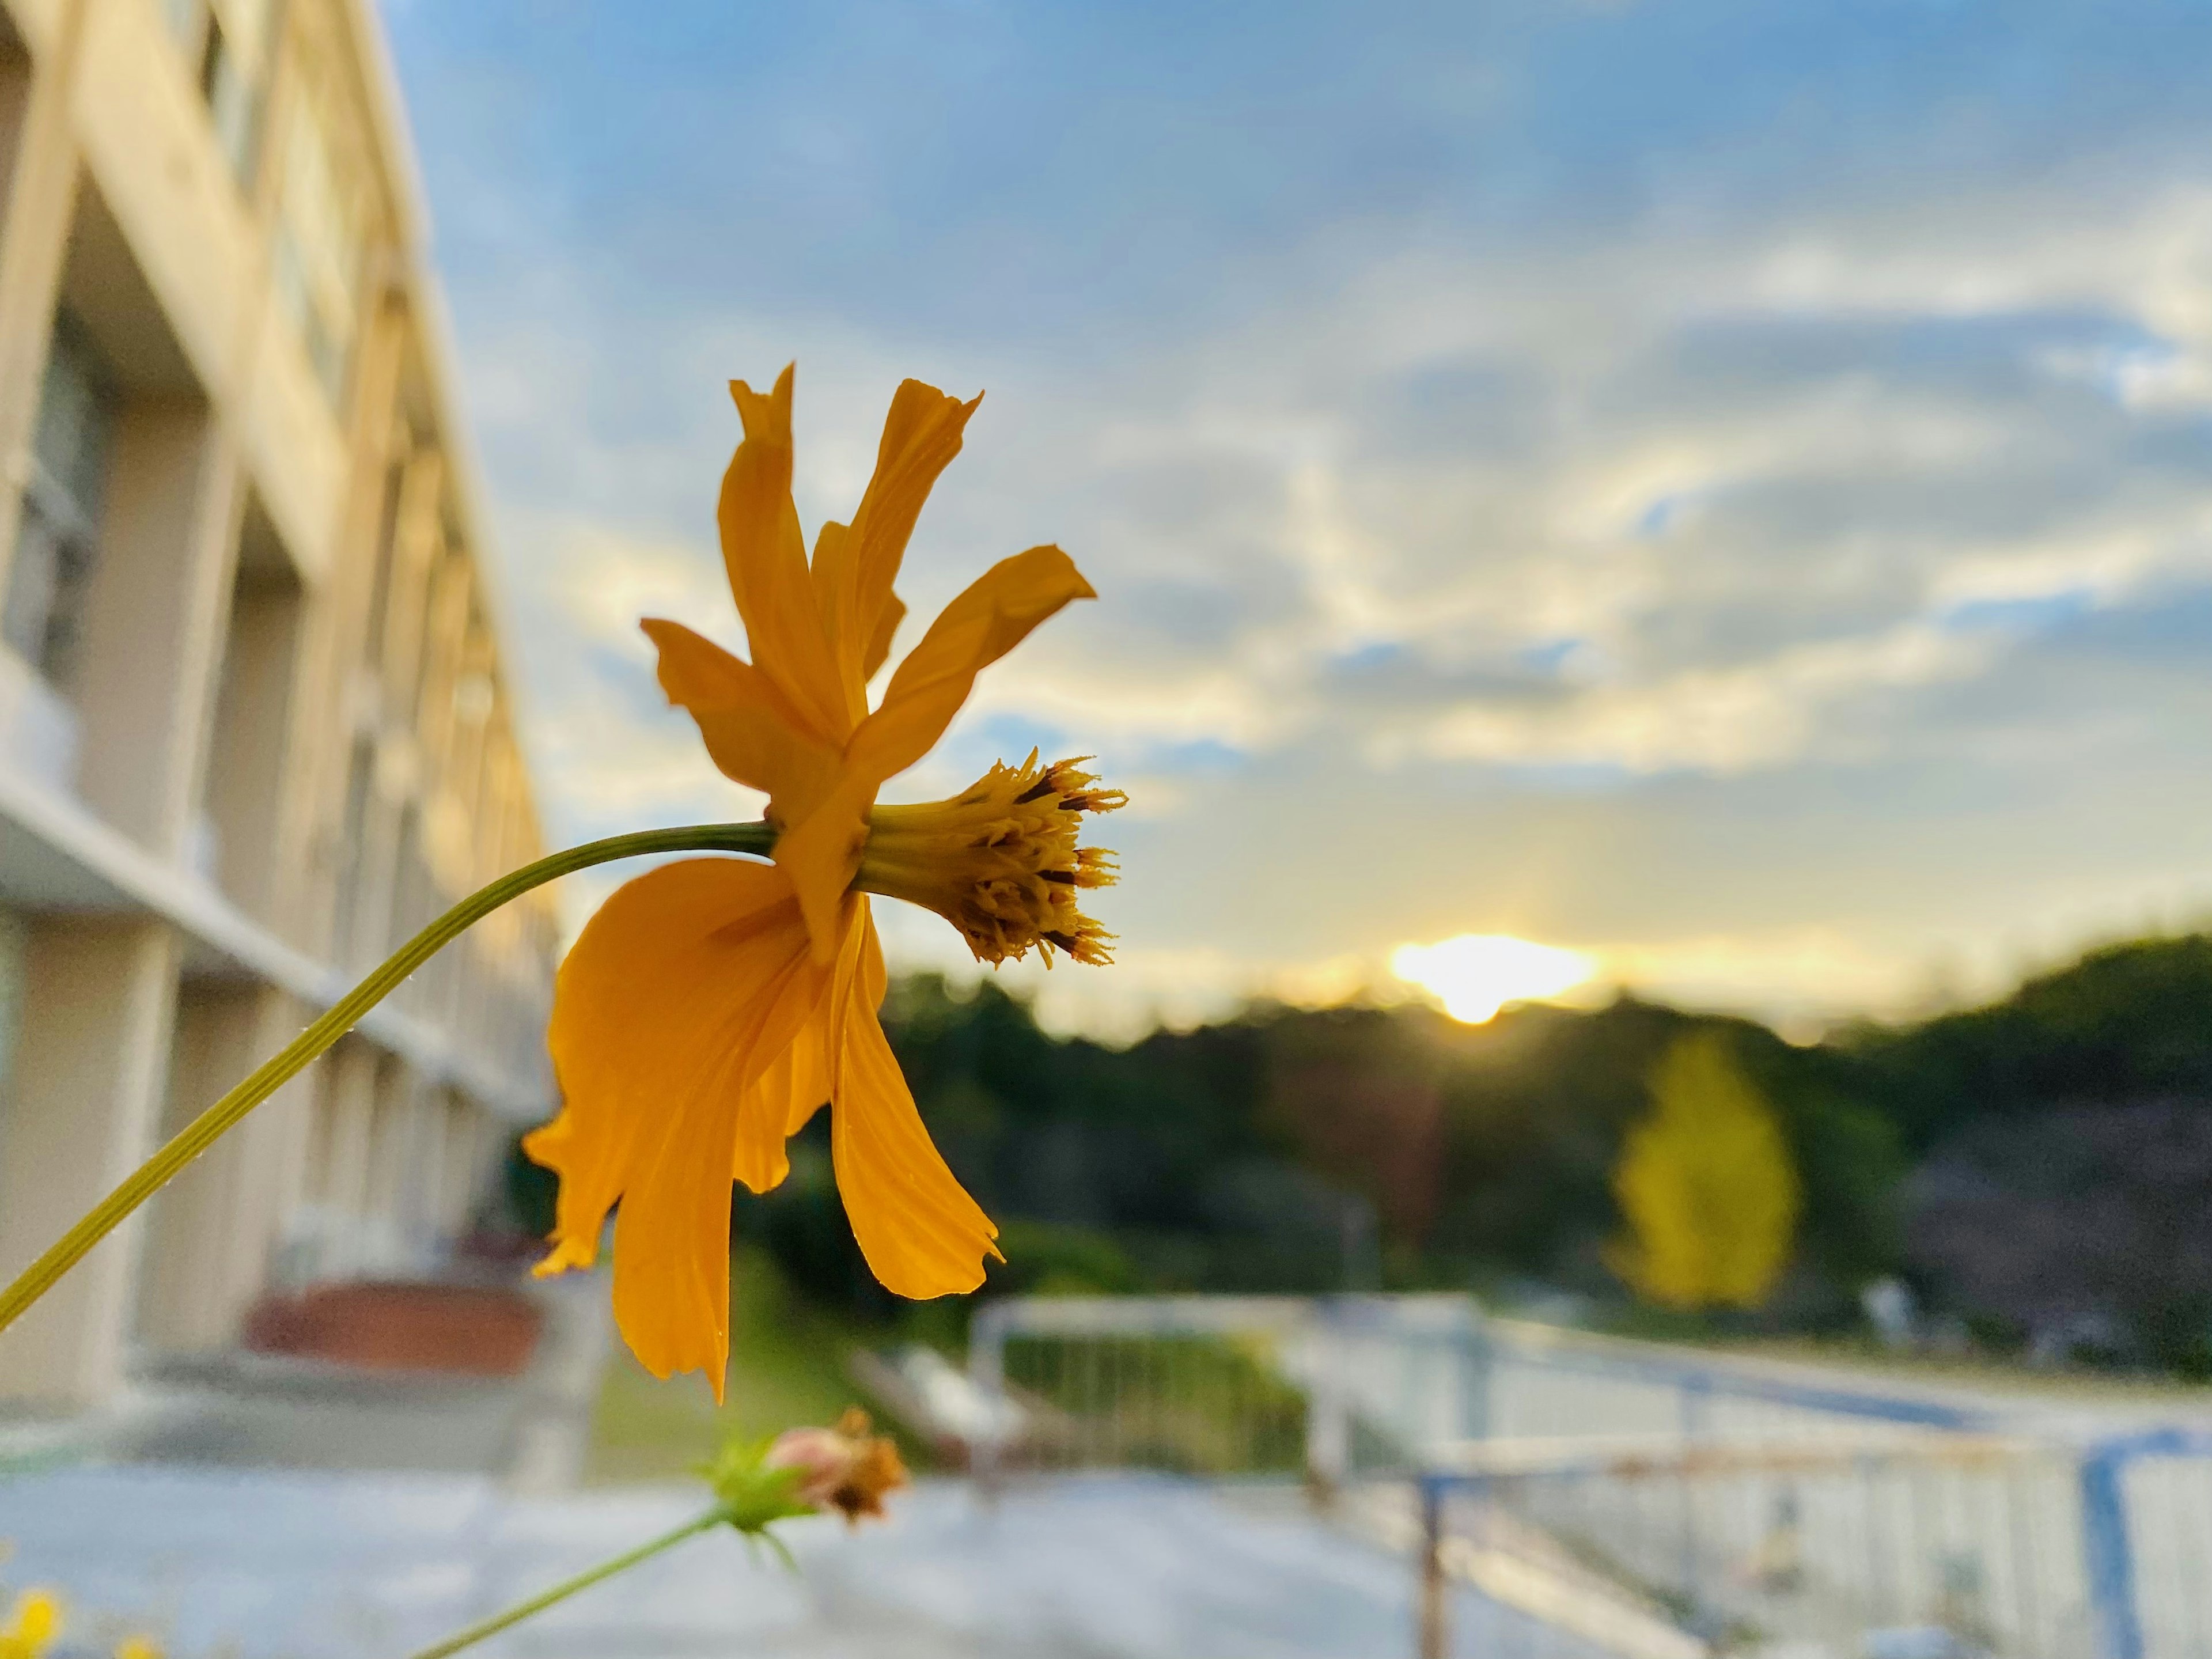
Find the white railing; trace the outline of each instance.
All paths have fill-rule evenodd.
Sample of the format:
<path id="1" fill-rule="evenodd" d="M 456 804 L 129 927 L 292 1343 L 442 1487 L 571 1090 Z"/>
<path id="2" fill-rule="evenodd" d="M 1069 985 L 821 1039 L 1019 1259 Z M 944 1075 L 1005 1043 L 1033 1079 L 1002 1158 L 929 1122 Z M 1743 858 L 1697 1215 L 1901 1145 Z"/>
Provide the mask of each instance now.
<path id="1" fill-rule="evenodd" d="M 1018 1468 L 1148 1462 L 1218 1474 L 1300 1468 L 1323 1486 L 1374 1468 L 1416 1467 L 1426 1448 L 1473 1439 L 1588 1433 L 1766 1433 L 1870 1421 L 1949 1431 L 1991 1427 L 1985 1410 L 1933 1394 L 1845 1382 L 1814 1371 L 1484 1317 L 1471 1297 L 1452 1294 L 1322 1297 L 1006 1297 L 979 1311 L 970 1334 L 969 1377 L 1008 1425 L 973 1452 L 986 1477 Z"/>
<path id="2" fill-rule="evenodd" d="M 1648 1659 L 1761 1651 L 1802 1659 L 1948 1659 L 1975 1653 L 2033 1659 L 2212 1659 L 2212 1429 L 2129 1429 L 2087 1413 L 2032 1419 L 1964 1391 L 1487 1319 L 1465 1297 L 1005 1298 L 977 1315 L 969 1377 L 992 1431 L 971 1443 L 975 1471 L 987 1486 L 1027 1471 L 1135 1464 L 1212 1476 L 1302 1474 L 1347 1519 L 1419 1561 L 1424 1654 L 1443 1655 L 1455 1584 L 1472 1609 L 1557 1633 L 1557 1653 L 1613 1652 Z"/>

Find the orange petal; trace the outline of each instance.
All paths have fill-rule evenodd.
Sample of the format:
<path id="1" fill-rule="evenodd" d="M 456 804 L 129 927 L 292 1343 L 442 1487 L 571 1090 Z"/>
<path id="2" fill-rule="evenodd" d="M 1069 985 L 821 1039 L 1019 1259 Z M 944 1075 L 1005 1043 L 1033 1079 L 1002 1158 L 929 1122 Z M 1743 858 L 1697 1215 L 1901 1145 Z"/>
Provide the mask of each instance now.
<path id="1" fill-rule="evenodd" d="M 976 673 L 1016 646 L 1031 629 L 1071 600 L 1096 595 L 1060 549 L 1039 547 L 1000 562 L 952 601 L 896 672 L 880 707 L 863 720 L 845 747 L 842 776 L 808 817 L 787 821 L 774 851 L 777 865 L 790 874 L 805 916 L 817 962 L 826 962 L 834 951 L 835 910 L 858 866 L 866 835 L 867 813 L 883 782 L 918 759 L 938 740 L 971 690 Z"/>
<path id="2" fill-rule="evenodd" d="M 566 1103 L 556 1121 L 530 1134 L 524 1145 L 531 1157 L 561 1175 L 556 1234 L 568 1259 L 589 1264 L 605 1215 L 629 1182 L 642 1138 L 664 1121 L 670 1105 L 664 1087 L 669 1070 L 704 1071 L 719 1051 L 720 1016 L 751 988 L 732 975 L 751 967 L 750 958 L 716 935 L 727 927 L 734 941 L 792 927 L 799 915 L 787 882 L 772 869 L 732 860 L 704 859 L 665 865 L 623 885 L 600 907 L 563 961 L 556 976 L 548 1040 Z"/>
<path id="3" fill-rule="evenodd" d="M 837 951 L 837 919 L 865 848 L 868 815 L 880 781 L 848 769 L 808 817 L 781 830 L 773 853 L 776 863 L 790 878 L 811 941 L 813 958 L 817 964 L 826 964 Z"/>
<path id="4" fill-rule="evenodd" d="M 793 982 L 811 1001 L 791 1040 L 748 1086 L 733 1163 L 733 1176 L 757 1194 L 773 1189 L 789 1174 L 787 1143 L 830 1097 L 834 1083 L 835 1029 L 847 1001 L 836 990 L 860 959 L 871 919 L 867 896 L 849 892 L 842 896 L 834 925 L 834 951 L 826 963 L 811 963 L 811 971 Z"/>
<path id="5" fill-rule="evenodd" d="M 717 1384 L 726 1353 L 729 1182 L 742 1103 L 750 1083 L 791 1041 L 800 1021 L 823 1015 L 828 976 L 810 966 L 804 927 L 787 878 L 772 867 L 718 858 L 665 865 L 618 889 L 586 926 L 557 975 L 550 1041 L 566 1105 L 557 1121 L 530 1137 L 527 1151 L 561 1175 L 553 1266 L 589 1264 L 608 1209 L 621 1199 L 615 1293 L 617 1319 L 639 1359 L 658 1375 L 705 1366 Z"/>
<path id="6" fill-rule="evenodd" d="M 876 635 L 870 644 L 863 663 L 863 684 L 872 681 L 888 658 L 897 629 L 907 613 L 907 607 L 895 594 L 889 596 L 878 615 Z"/>
<path id="7" fill-rule="evenodd" d="M 822 613 L 839 620 L 836 631 L 841 667 L 852 684 L 862 685 L 873 675 L 866 659 L 883 629 L 882 613 L 894 601 L 892 589 L 913 530 L 935 482 L 962 447 L 963 430 L 981 397 L 964 402 L 917 380 L 902 382 L 886 418 L 875 470 L 835 566 L 836 599 Z"/>
<path id="8" fill-rule="evenodd" d="M 786 1054 L 787 1069 L 778 1075 L 779 1090 L 769 1097 L 781 1102 L 784 1110 L 783 1132 L 787 1138 L 797 1134 L 830 1099 L 834 1073 L 825 1023 L 805 1029 Z"/>
<path id="9" fill-rule="evenodd" d="M 590 1268 L 596 1260 L 596 1240 L 585 1243 L 572 1238 L 562 1237 L 556 1239 L 554 1249 L 532 1267 L 532 1277 L 542 1278 L 554 1276 L 576 1268 Z"/>
<path id="10" fill-rule="evenodd" d="M 952 1175 L 931 1140 L 883 1030 L 869 989 L 883 981 L 880 948 L 869 920 L 860 963 L 840 962 L 841 1051 L 831 1121 L 832 1153 L 840 1194 L 863 1255 L 878 1279 L 897 1295 L 918 1300 L 974 1290 L 984 1281 L 983 1260 L 997 1256 L 995 1227 Z"/>
<path id="11" fill-rule="evenodd" d="M 1028 633 L 1072 600 L 1097 597 L 1069 558 L 1056 546 L 1031 549 L 994 565 L 949 605 L 895 672 L 879 708 L 863 721 L 845 746 L 847 768 L 874 779 L 878 786 L 922 757 L 943 733 L 971 691 L 976 674 L 1013 648 Z"/>
<path id="12" fill-rule="evenodd" d="M 717 767 L 732 780 L 767 793 L 779 822 L 797 822 L 810 815 L 832 787 L 841 769 L 838 746 L 811 724 L 766 674 L 678 623 L 647 617 L 640 625 L 659 649 L 659 678 L 669 701 L 690 713 Z"/>
<path id="13" fill-rule="evenodd" d="M 738 1115 L 738 1129 L 734 1141 L 732 1163 L 732 1178 L 754 1194 L 764 1194 L 781 1185 L 790 1171 L 781 1104 L 791 1061 L 787 1051 L 751 1084 Z"/>
<path id="14" fill-rule="evenodd" d="M 782 1183 L 790 1168 L 785 1142 L 830 1098 L 831 1078 L 827 1037 L 830 1012 L 830 976 L 824 971 L 793 978 L 793 993 L 812 1000 L 793 1038 L 750 1084 L 739 1113 L 739 1130 L 732 1167 L 733 1177 L 755 1193 L 764 1193 Z M 856 928 L 864 896 L 849 896 L 843 926 L 849 932 Z"/>
<path id="15" fill-rule="evenodd" d="M 759 1103 L 755 1085 L 760 1072 L 793 1037 L 793 1024 L 822 1010 L 826 989 L 823 976 L 807 963 L 803 930 L 788 920 L 777 945 L 781 965 L 771 971 L 769 988 L 753 999 L 724 1062 L 696 1082 L 679 1103 L 656 1150 L 626 1190 L 616 1219 L 613 1304 L 617 1323 L 642 1365 L 663 1379 L 679 1370 L 703 1370 L 720 1402 L 728 1350 L 731 1177 L 739 1142 L 747 1137 L 746 1106 Z"/>
<path id="16" fill-rule="evenodd" d="M 606 1212 L 620 1193 L 619 1173 L 609 1176 L 601 1171 L 602 1162 L 618 1162 L 628 1156 L 623 1147 L 606 1148 L 604 1136 L 580 1133 L 575 1115 L 565 1105 L 552 1121 L 523 1135 L 520 1146 L 526 1157 L 558 1176 L 555 1227 L 549 1238 L 554 1249 L 532 1267 L 534 1276 L 543 1277 L 593 1266 Z"/>
<path id="17" fill-rule="evenodd" d="M 862 920 L 863 936 L 858 955 L 857 975 L 852 988 L 860 1005 L 872 1011 L 879 1011 L 888 992 L 888 973 L 878 937 L 873 927 L 872 908 L 865 895 L 860 896 L 866 908 Z M 833 1018 L 837 1011 L 832 1008 Z"/>
<path id="18" fill-rule="evenodd" d="M 728 580 L 745 625 L 753 661 L 816 726 L 826 732 L 848 732 L 854 718 L 813 590 L 799 524 L 791 495 L 793 444 L 790 421 L 793 370 L 787 367 L 767 397 L 755 392 L 742 380 L 730 384 L 745 430 L 724 477 L 717 514 Z"/>

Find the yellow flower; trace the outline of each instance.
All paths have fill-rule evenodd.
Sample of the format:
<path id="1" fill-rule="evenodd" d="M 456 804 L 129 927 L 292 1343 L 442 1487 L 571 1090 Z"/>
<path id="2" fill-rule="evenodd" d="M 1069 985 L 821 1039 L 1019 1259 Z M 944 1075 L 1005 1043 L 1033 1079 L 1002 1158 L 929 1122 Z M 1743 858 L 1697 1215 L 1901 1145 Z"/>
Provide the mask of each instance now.
<path id="1" fill-rule="evenodd" d="M 163 1659 L 162 1650 L 149 1638 L 137 1634 L 124 1638 L 114 1650 L 113 1659 Z"/>
<path id="2" fill-rule="evenodd" d="M 540 1273 L 592 1264 L 605 1218 L 617 1201 L 613 1299 L 618 1324 L 639 1359 L 657 1376 L 703 1368 L 720 1398 L 727 1355 L 729 1182 L 766 1192 L 788 1172 L 785 1143 L 827 1102 L 836 1175 L 857 1241 L 875 1274 L 894 1292 L 919 1299 L 975 1288 L 997 1230 L 957 1182 L 930 1141 L 878 1018 L 886 976 L 866 891 L 905 897 L 945 914 L 986 962 L 1061 950 L 1080 961 L 1104 962 L 1108 936 L 1075 909 L 1075 893 L 1113 879 L 1110 855 L 1075 845 L 1081 817 L 1122 804 L 1072 762 L 994 768 L 969 792 L 932 805 L 876 808 L 880 787 L 928 752 L 968 696 L 976 674 L 1071 600 L 1096 596 L 1063 551 L 1043 545 L 1000 562 L 951 602 L 897 668 L 874 709 L 866 696 L 905 608 L 891 591 L 909 534 L 975 406 L 909 380 L 893 398 L 873 477 L 850 525 L 824 524 L 809 562 L 792 496 L 791 369 L 766 396 L 732 384 L 745 433 L 724 478 L 718 515 L 726 572 L 753 656 L 744 662 L 676 622 L 647 619 L 664 691 L 694 717 L 711 758 L 729 778 L 766 793 L 778 835 L 772 866 L 711 857 L 662 866 L 618 890 L 590 921 L 558 971 L 550 1040 L 565 1107 L 525 1148 L 561 1178 L 553 1249 Z"/>
<path id="3" fill-rule="evenodd" d="M 18 1594 L 5 1627 L 0 1627 L 0 1659 L 38 1659 L 59 1636 L 63 1618 L 60 1601 L 50 1592 L 35 1589 Z"/>
<path id="4" fill-rule="evenodd" d="M 1038 947 L 1048 965 L 1055 946 L 1081 962 L 1100 966 L 1110 961 L 1109 936 L 1076 908 L 1079 890 L 1112 884 L 1117 873 L 1110 851 L 1077 846 L 1081 814 L 1115 810 L 1125 802 L 1121 791 L 1095 789 L 1096 778 L 1071 760 L 1041 767 L 1035 750 L 1019 768 L 996 763 L 984 778 L 953 800 L 921 805 L 875 808 L 854 885 L 865 891 L 902 898 L 934 910 L 958 929 L 978 959 L 995 964 Z"/>

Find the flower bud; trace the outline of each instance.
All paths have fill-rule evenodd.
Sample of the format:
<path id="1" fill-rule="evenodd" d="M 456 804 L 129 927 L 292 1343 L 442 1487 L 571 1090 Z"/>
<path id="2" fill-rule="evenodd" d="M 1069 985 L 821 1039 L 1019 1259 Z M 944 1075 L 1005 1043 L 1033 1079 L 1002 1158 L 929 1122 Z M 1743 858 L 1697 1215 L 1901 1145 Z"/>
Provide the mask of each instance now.
<path id="1" fill-rule="evenodd" d="M 853 1524 L 864 1516 L 883 1516 L 884 1494 L 908 1484 L 908 1474 L 893 1440 L 871 1433 L 872 1421 L 865 1412 L 855 1407 L 846 1411 L 836 1428 L 805 1427 L 785 1431 L 772 1443 L 763 1461 L 768 1468 L 800 1470 L 802 1476 L 793 1495 L 817 1509 L 836 1508 Z"/>

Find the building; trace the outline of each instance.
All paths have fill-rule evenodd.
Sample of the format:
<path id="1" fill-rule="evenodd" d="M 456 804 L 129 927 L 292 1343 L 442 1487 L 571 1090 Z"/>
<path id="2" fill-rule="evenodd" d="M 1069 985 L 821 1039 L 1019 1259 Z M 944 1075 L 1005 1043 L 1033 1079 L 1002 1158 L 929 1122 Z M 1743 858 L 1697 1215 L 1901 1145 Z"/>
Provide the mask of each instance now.
<path id="1" fill-rule="evenodd" d="M 0 1273 L 12 1275 L 144 1156 L 449 902 L 542 850 L 502 666 L 469 465 L 452 410 L 404 120 L 368 0 L 0 0 Z M 97 1250 L 0 1341 L 0 1402 L 66 1410 L 109 1395 L 138 1354 L 222 1347 L 271 1283 L 421 1271 L 466 1223 L 516 1125 L 544 1116 L 552 1094 L 543 1038 L 557 930 L 543 890 L 473 930 Z"/>

